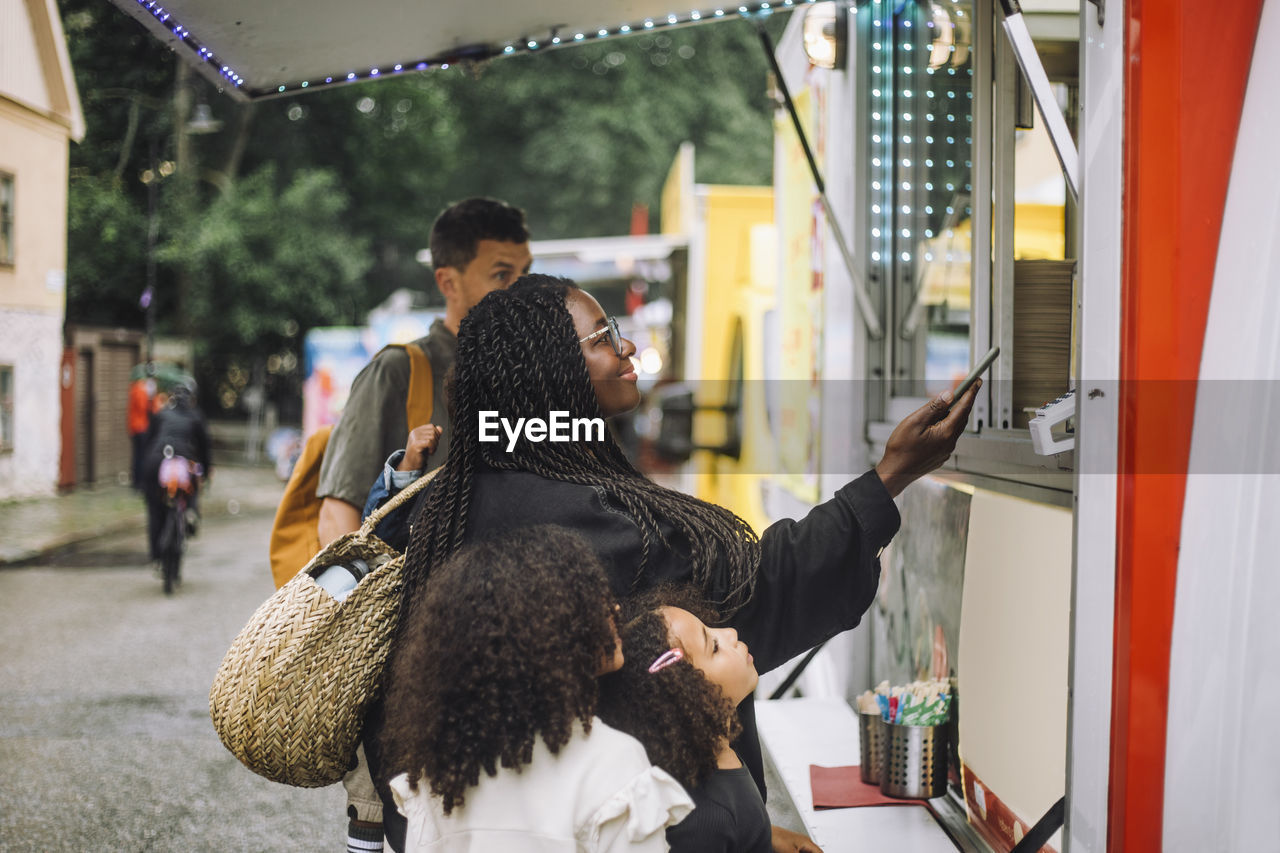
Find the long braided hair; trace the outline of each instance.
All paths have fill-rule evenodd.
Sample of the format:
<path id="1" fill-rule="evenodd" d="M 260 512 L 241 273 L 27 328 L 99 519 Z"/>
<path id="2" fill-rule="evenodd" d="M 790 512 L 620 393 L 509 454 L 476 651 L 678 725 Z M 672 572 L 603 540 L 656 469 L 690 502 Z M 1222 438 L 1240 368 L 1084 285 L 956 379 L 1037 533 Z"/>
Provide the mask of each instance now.
<path id="1" fill-rule="evenodd" d="M 568 279 L 536 274 L 522 277 L 508 289 L 488 293 L 462 320 L 449 396 L 453 430 L 447 462 L 413 514 L 405 567 L 405 601 L 409 603 L 432 569 L 460 547 L 466 534 L 474 479 L 480 467 L 527 471 L 548 479 L 596 487 L 639 524 L 643 548 L 631 589 L 643 590 L 650 555 L 656 545 L 672 546 L 660 526 L 660 520 L 673 527 L 689 557 L 693 582 L 728 616 L 751 597 L 760 560 L 759 540 L 748 524 L 729 510 L 655 484 L 635 469 L 607 431 L 603 442 L 518 442 L 511 453 L 500 443 L 479 441 L 478 412 L 496 411 L 506 418 L 547 416 L 551 411 L 568 411 L 570 418 L 599 418 L 601 413 L 566 299 L 578 286 Z"/>

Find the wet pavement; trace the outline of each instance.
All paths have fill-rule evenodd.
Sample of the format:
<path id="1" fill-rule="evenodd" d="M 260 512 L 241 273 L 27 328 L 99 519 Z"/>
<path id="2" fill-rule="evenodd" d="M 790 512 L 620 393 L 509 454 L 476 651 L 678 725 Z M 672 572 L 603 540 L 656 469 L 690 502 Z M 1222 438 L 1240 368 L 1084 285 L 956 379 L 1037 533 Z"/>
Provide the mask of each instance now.
<path id="1" fill-rule="evenodd" d="M 284 487 L 269 467 L 219 466 L 202 502 L 204 522 L 183 563 L 183 583 L 174 597 L 165 597 L 145 551 L 145 510 L 140 496 L 125 485 L 83 489 L 61 496 L 0 504 L 0 649 L 0 766 L 0 849 L 42 851 L 122 850 L 343 850 L 345 798 L 340 785 L 312 791 L 274 784 L 249 773 L 221 746 L 208 720 L 207 690 L 230 640 L 273 588 L 266 557 L 267 533 Z M 798 817 L 774 774 L 770 809 L 775 823 L 799 829 Z"/>
<path id="2" fill-rule="evenodd" d="M 340 785 L 317 789 L 292 788 L 260 778 L 245 768 L 222 746 L 209 720 L 208 687 L 232 639 L 274 587 L 265 555 L 272 513 L 251 508 L 228 514 L 225 494 L 189 544 L 182 566 L 182 583 L 174 596 L 166 596 L 148 558 L 142 528 L 98 535 L 67 551 L 0 572 L 0 736 L 0 851 L 338 851 L 345 848 L 345 796 Z"/>
<path id="3" fill-rule="evenodd" d="M 22 565 L 111 534 L 145 529 L 146 517 L 141 495 L 127 486 L 113 484 L 79 488 L 62 495 L 24 500 L 0 502 L 0 567 Z M 208 518 L 247 513 L 273 513 L 285 488 L 272 468 L 215 464 L 214 474 L 202 499 L 202 513 Z"/>

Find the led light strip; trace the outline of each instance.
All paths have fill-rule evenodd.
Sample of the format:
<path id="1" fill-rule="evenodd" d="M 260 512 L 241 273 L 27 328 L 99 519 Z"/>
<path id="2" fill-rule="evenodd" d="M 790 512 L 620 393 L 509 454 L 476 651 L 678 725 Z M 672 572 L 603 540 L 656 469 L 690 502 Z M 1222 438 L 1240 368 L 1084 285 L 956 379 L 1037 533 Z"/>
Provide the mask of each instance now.
<path id="1" fill-rule="evenodd" d="M 213 51 L 191 35 L 189 30 L 172 19 L 171 13 L 155 0 L 136 0 L 139 6 L 148 12 L 159 22 L 172 32 L 180 41 L 189 46 L 199 59 L 216 70 L 218 74 L 237 88 L 242 88 L 244 81 L 242 77 L 227 65 L 222 63 Z"/>
<path id="2" fill-rule="evenodd" d="M 511 41 L 498 48 L 465 48 L 458 54 L 395 64 L 391 68 L 375 67 L 332 74 L 316 80 L 291 81 L 259 89 L 246 89 L 244 79 L 184 27 L 173 20 L 172 15 L 156 0 L 135 0 L 139 5 L 193 50 L 197 57 L 234 86 L 254 98 L 267 97 L 418 71 L 449 69 L 450 64 L 465 60 L 481 60 L 504 55 L 539 52 L 563 46 L 726 18 L 735 15 L 765 15 L 815 3 L 819 0 L 781 0 L 690 11 L 682 15 L 672 13 L 663 18 L 651 18 L 591 32 L 578 31 L 563 37 L 558 30 L 553 30 L 544 38 L 523 38 Z"/>

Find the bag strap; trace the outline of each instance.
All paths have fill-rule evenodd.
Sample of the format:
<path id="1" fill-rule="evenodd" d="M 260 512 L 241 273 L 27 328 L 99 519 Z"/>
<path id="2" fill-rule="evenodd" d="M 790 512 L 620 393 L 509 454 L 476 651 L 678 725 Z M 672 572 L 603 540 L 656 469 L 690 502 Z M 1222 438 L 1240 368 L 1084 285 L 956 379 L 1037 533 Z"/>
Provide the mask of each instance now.
<path id="1" fill-rule="evenodd" d="M 410 358 L 410 378 L 406 404 L 406 416 L 409 430 L 431 421 L 434 410 L 434 378 L 430 361 L 425 351 L 414 343 L 407 343 L 402 346 Z"/>
<path id="2" fill-rule="evenodd" d="M 393 497 L 383 505 L 371 513 L 363 522 L 360 531 L 361 535 L 370 535 L 376 526 L 390 513 L 414 497 L 420 492 L 431 482 L 444 466 L 439 466 L 420 477 Z"/>
<path id="3" fill-rule="evenodd" d="M 1057 801 L 1049 810 L 1027 833 L 1020 842 L 1011 849 L 1010 853 L 1034 853 L 1042 848 L 1059 828 L 1064 827 L 1065 817 L 1065 796 Z"/>
<path id="4" fill-rule="evenodd" d="M 429 422 L 434 412 L 434 392 L 435 380 L 430 359 L 423 348 L 414 343 L 390 343 L 381 349 L 375 358 L 390 349 L 399 349 L 404 351 L 409 358 L 410 374 L 405 406 L 407 426 L 410 430 Z"/>

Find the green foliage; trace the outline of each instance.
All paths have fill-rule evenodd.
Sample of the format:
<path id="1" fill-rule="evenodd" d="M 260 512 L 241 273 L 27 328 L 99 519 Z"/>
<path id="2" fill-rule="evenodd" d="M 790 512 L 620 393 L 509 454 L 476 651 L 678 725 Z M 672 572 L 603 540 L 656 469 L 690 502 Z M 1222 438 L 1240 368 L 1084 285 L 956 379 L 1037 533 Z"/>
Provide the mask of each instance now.
<path id="1" fill-rule="evenodd" d="M 635 202 L 648 206 L 656 226 L 661 189 L 680 142 L 693 141 L 699 182 L 769 184 L 771 177 L 773 104 L 766 93 L 768 66 L 749 21 L 727 21 L 500 59 L 478 66 L 398 76 L 249 105 L 235 103 L 194 74 L 186 85 L 190 103 L 206 102 L 224 125 L 218 134 L 188 137 L 187 162 L 178 161 L 175 57 L 135 22 L 104 0 L 59 0 L 88 130 L 85 141 L 72 149 L 69 210 L 68 317 L 73 322 L 143 327 L 145 315 L 137 303 L 145 282 L 148 202 L 141 174 L 162 164 L 170 168 L 157 187 L 156 216 L 162 246 L 157 272 L 156 329 L 195 336 L 210 388 L 231 389 L 218 399 L 231 402 L 265 360 L 296 365 L 303 333 L 312 326 L 357 323 L 393 290 L 409 286 L 439 300 L 426 270 L 415 259 L 437 214 L 450 203 L 475 194 L 500 197 L 526 209 L 535 240 L 626 234 Z M 779 33 L 786 16 L 775 16 L 768 27 Z"/>
<path id="2" fill-rule="evenodd" d="M 481 69 L 477 80 L 463 72 L 440 75 L 467 122 L 455 130 L 460 166 L 449 186 L 449 199 L 482 193 L 505 198 L 526 208 L 536 240 L 627 233 L 633 203 L 646 204 L 656 218 L 663 183 L 681 141 L 692 141 L 697 149 L 697 180 L 708 183 L 770 184 L 772 154 L 771 102 L 766 93 L 767 65 L 750 22 L 734 21 L 496 60 Z"/>
<path id="3" fill-rule="evenodd" d="M 86 123 L 86 137 L 70 151 L 71 170 L 97 175 L 108 174 L 120 168 L 123 178 L 122 191 L 145 208 L 145 188 L 136 180 L 141 170 L 148 168 L 148 140 L 160 140 L 159 159 L 172 159 L 172 126 L 166 102 L 171 98 L 174 75 L 173 54 L 140 26 L 104 0 L 58 0 L 68 47 Z M 127 131 L 136 104 L 137 122 L 132 138 Z"/>
<path id="4" fill-rule="evenodd" d="M 138 303 L 145 284 L 147 215 L 111 175 L 88 175 L 73 176 L 68 199 L 68 244 L 73 247 L 94 246 L 93 252 L 70 251 L 67 260 L 67 322 L 137 326 L 144 315 Z"/>
<path id="5" fill-rule="evenodd" d="M 692 141 L 697 149 L 697 179 L 705 183 L 771 184 L 773 105 L 767 94 L 768 65 L 751 22 L 728 21 L 571 47 L 540 54 L 498 58 L 477 67 L 425 72 L 261 103 L 247 162 L 277 161 L 285 169 L 321 165 L 335 169 L 354 202 L 352 224 L 375 243 L 377 259 L 370 294 L 381 296 L 398 286 L 422 287 L 426 277 L 411 264 L 415 252 L 424 246 L 433 217 L 449 203 L 474 194 L 500 197 L 525 208 L 536 240 L 621 234 L 629 231 L 632 203 L 648 204 L 656 222 L 661 188 L 681 141 Z M 776 31 L 785 21 L 781 16 L 769 25 Z"/>
<path id="6" fill-rule="evenodd" d="M 347 220 L 350 230 L 369 239 L 374 258 L 360 307 L 366 310 L 400 287 L 424 289 L 429 276 L 415 258 L 446 195 L 446 185 L 459 164 L 448 130 L 462 121 L 447 92 L 433 85 L 427 76 L 390 78 L 371 86 L 348 86 L 303 97 L 266 102 L 258 105 L 246 158 L 246 169 L 273 162 L 284 176 L 298 170 L 322 167 L 332 171 L 352 201 Z"/>
<path id="7" fill-rule="evenodd" d="M 288 346 L 301 327 L 337 322 L 358 323 L 362 278 L 369 265 L 366 240 L 350 234 L 343 219 L 349 203 L 333 173 L 322 170 L 298 170 L 281 190 L 275 168 L 269 165 L 238 181 L 234 191 L 217 198 L 186 233 L 162 246 L 160 259 L 185 271 L 187 284 L 181 304 L 191 333 L 212 351 L 233 351 L 243 355 L 270 355 Z"/>
<path id="8" fill-rule="evenodd" d="M 138 303 L 146 283 L 148 213 L 147 187 L 139 178 L 153 163 L 173 157 L 169 105 L 174 77 L 172 53 L 133 21 L 102 0 L 58 0 L 86 127 L 85 139 L 71 147 L 68 204 L 67 321 L 71 323 L 143 328 L 146 314 Z M 158 290 L 163 296 L 170 291 L 170 272 L 160 268 Z M 162 330 L 168 317 L 160 315 Z"/>

